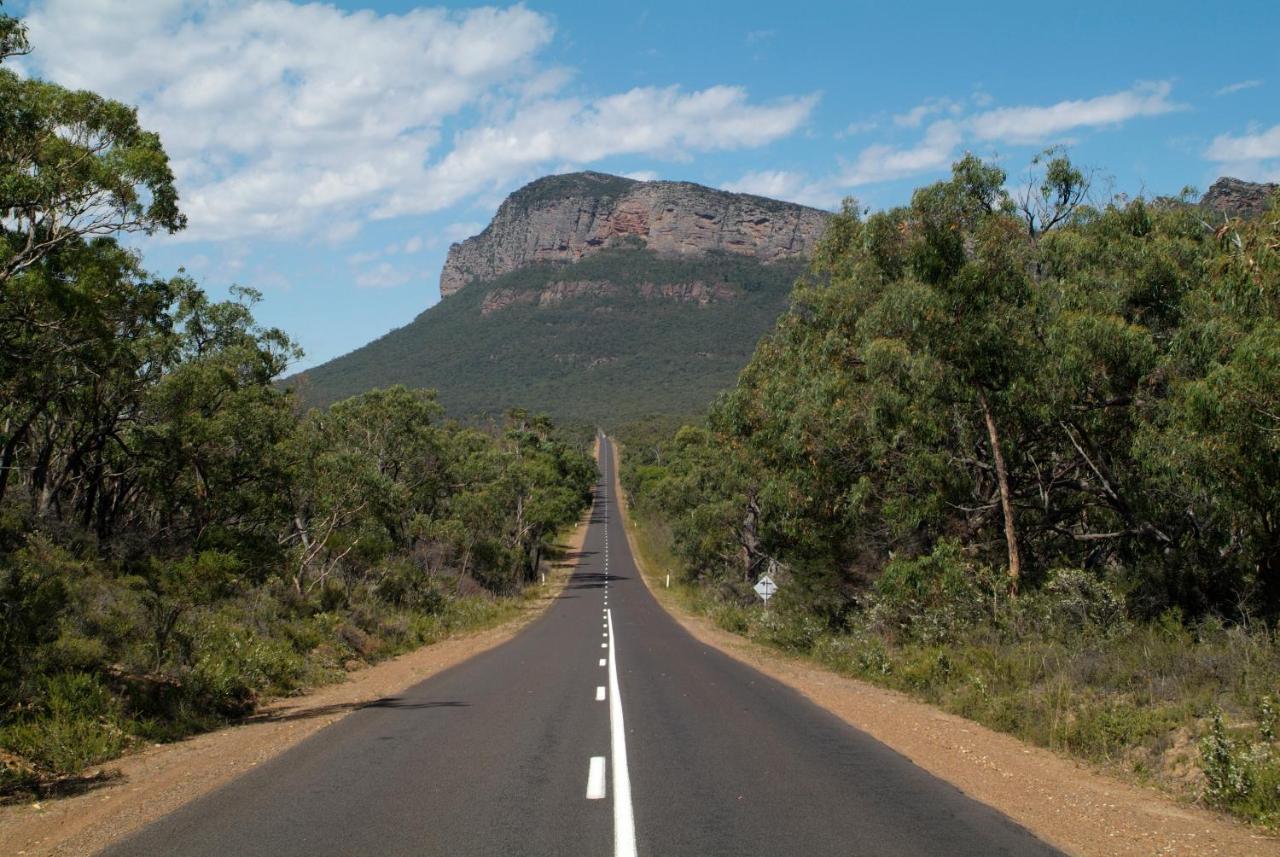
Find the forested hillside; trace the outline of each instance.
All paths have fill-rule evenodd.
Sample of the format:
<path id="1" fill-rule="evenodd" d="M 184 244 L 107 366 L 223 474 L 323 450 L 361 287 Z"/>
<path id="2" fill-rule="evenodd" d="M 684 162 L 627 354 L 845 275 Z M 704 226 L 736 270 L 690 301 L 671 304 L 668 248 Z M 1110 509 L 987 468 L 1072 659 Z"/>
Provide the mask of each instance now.
<path id="1" fill-rule="evenodd" d="M 287 693 L 341 675 L 345 666 L 371 661 L 491 618 L 535 573 L 556 532 L 576 521 L 589 501 L 595 466 L 581 445 L 563 442 L 547 421 L 513 410 L 498 422 L 466 428 L 445 421 L 434 394 L 392 386 L 303 415 L 295 398 L 274 384 L 297 351 L 284 332 L 256 325 L 248 289 L 229 302 L 214 302 L 190 278 L 156 278 L 117 239 L 124 232 L 180 231 L 185 224 L 166 155 L 157 136 L 140 127 L 134 109 L 87 92 L 74 92 L 0 68 L 0 794 L 72 786 L 82 770 L 140 743 L 171 739 L 250 712 L 264 695 Z M 0 60 L 27 49 L 21 26 L 0 14 Z"/>
<path id="2" fill-rule="evenodd" d="M 731 385 L 757 343 L 786 308 L 788 293 L 803 264 L 790 260 L 764 264 L 750 257 L 719 253 L 691 259 L 662 257 L 640 246 L 623 244 L 570 264 L 536 263 L 488 281 L 473 282 L 421 314 L 415 321 L 345 356 L 290 378 L 287 383 L 308 403 L 323 404 L 387 383 L 438 389 L 447 413 L 460 418 L 500 413 L 509 406 L 520 406 L 548 413 L 556 419 L 604 426 L 653 414 L 691 415 L 705 408 L 718 392 Z"/>
<path id="3" fill-rule="evenodd" d="M 1009 198 L 1001 169 L 968 156 L 955 164 L 952 179 L 917 190 L 909 206 L 862 218 L 852 206 L 835 220 L 779 325 L 700 427 L 631 442 L 624 476 L 649 539 L 669 546 L 693 587 L 691 597 L 727 627 L 815 656 L 836 668 L 914 692 L 964 714 L 1059 749 L 1099 759 L 1265 822 L 1280 818 L 1275 696 L 1280 677 L 1274 629 L 1280 607 L 1280 212 L 1274 205 L 1259 220 L 1228 219 L 1180 200 L 1116 199 L 1090 206 L 1086 176 L 1059 155 L 1042 162 L 1042 184 L 1022 199 Z M 782 587 L 770 613 L 760 611 L 749 586 L 768 569 Z"/>

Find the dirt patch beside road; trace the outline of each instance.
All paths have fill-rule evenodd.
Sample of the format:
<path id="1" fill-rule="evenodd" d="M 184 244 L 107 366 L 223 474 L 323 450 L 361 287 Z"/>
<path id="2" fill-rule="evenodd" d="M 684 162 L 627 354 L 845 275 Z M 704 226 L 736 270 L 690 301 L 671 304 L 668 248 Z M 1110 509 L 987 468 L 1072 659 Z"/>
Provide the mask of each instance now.
<path id="1" fill-rule="evenodd" d="M 1072 760 L 914 700 L 902 694 L 829 672 L 803 659 L 787 656 L 721 629 L 703 617 L 688 614 L 660 584 L 665 570 L 645 567 L 644 557 L 638 552 L 624 493 L 615 481 L 628 539 L 644 580 L 667 611 L 699 640 L 787 685 L 971 797 L 1002 812 L 1044 840 L 1069 853 L 1102 857 L 1149 857 L 1153 855 L 1280 857 L 1280 841 L 1223 815 L 1180 804 L 1155 791 L 1115 779 Z"/>

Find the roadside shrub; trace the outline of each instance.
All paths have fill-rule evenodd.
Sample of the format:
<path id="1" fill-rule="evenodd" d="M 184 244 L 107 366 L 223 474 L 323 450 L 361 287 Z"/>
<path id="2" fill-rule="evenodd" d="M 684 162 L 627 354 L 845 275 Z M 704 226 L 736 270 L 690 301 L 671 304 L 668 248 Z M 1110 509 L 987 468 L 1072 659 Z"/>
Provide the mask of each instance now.
<path id="1" fill-rule="evenodd" d="M 89 766 L 118 756 L 131 742 L 119 701 L 96 677 L 85 673 L 62 673 L 41 678 L 33 692 L 33 704 L 18 721 L 0 729 L 0 745 L 30 764 L 34 771 L 44 775 L 67 776 L 76 774 Z"/>
<path id="2" fill-rule="evenodd" d="M 67 551 L 54 545 L 38 533 L 32 533 L 22 548 L 11 555 L 0 559 L 0 710 L 12 702 L 32 664 L 32 659 L 38 647 L 55 639 L 58 633 L 58 619 L 66 607 L 68 599 L 68 583 L 83 570 Z"/>
<path id="3" fill-rule="evenodd" d="M 789 609 L 755 609 L 750 613 L 748 634 L 754 638 L 788 651 L 807 652 L 811 650 L 815 643 L 827 629 L 825 624 L 814 615 L 793 607 Z"/>
<path id="4" fill-rule="evenodd" d="M 709 605 L 709 615 L 713 622 L 722 629 L 733 633 L 746 634 L 750 628 L 746 609 L 739 604 L 726 602 L 718 602 Z"/>
<path id="5" fill-rule="evenodd" d="M 1055 627 L 1079 630 L 1096 628 L 1111 631 L 1123 630 L 1126 619 L 1126 606 L 1124 597 L 1109 584 L 1091 572 L 1077 568 L 1059 568 L 1051 571 L 1040 593 L 1040 599 L 1049 620 Z"/>
<path id="6" fill-rule="evenodd" d="M 443 584 L 420 567 L 410 558 L 404 557 L 391 559 L 383 565 L 377 587 L 377 596 L 387 603 L 428 613 L 437 613 L 443 610 L 448 600 L 448 595 Z"/>
<path id="7" fill-rule="evenodd" d="M 875 628 L 890 635 L 936 643 L 952 639 L 963 629 L 982 619 L 991 608 L 997 582 L 991 569 L 977 565 L 967 559 L 957 541 L 942 540 L 929 555 L 911 558 L 901 558 L 890 561 L 874 585 L 870 619 Z"/>
<path id="8" fill-rule="evenodd" d="M 222 613 L 198 619 L 191 633 L 195 658 L 186 680 L 190 693 L 214 711 L 225 716 L 241 715 L 250 712 L 261 693 L 285 693 L 297 687 L 306 674 L 306 664 L 302 657 L 287 641 L 261 637 L 240 625 L 234 615 Z"/>

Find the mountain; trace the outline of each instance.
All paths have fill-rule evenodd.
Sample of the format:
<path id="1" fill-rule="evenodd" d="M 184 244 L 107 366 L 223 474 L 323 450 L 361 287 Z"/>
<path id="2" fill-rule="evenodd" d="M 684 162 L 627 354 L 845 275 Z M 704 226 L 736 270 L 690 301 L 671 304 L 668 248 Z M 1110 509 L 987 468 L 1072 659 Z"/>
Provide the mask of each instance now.
<path id="1" fill-rule="evenodd" d="M 1265 212 L 1272 197 L 1280 186 L 1276 184 L 1248 182 L 1229 177 L 1221 177 L 1209 188 L 1200 201 L 1201 207 L 1229 217 L 1242 217 L 1247 219 L 1259 216 Z"/>
<path id="2" fill-rule="evenodd" d="M 640 181 L 590 171 L 544 177 L 516 191 L 501 205 L 489 226 L 480 234 L 452 246 L 440 278 L 440 293 L 445 298 L 472 281 L 490 279 L 535 262 L 573 262 L 630 237 L 639 240 L 645 247 L 663 256 L 700 257 L 718 250 L 769 262 L 801 255 L 821 236 L 828 214 L 819 210 L 751 195 L 733 194 L 686 182 Z"/>
<path id="3" fill-rule="evenodd" d="M 359 349 L 287 380 L 307 403 L 323 405 L 377 386 L 435 387 L 451 416 L 498 414 L 513 405 L 546 412 L 562 420 L 608 423 L 652 414 L 697 414 L 721 390 L 729 387 L 763 335 L 786 308 L 789 292 L 830 215 L 817 209 L 680 182 L 646 182 L 591 172 L 541 178 L 508 196 L 484 232 L 452 246 L 441 275 L 441 301 L 408 324 Z"/>

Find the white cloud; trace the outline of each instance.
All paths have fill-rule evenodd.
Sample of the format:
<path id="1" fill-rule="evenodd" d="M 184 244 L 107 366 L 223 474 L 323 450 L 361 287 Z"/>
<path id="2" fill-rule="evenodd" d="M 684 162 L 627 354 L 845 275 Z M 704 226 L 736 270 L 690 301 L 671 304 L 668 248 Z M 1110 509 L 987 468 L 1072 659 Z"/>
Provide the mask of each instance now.
<path id="1" fill-rule="evenodd" d="M 387 262 L 384 262 L 358 275 L 355 280 L 357 287 L 368 289 L 381 289 L 398 287 L 415 278 L 416 272 L 400 269 Z"/>
<path id="2" fill-rule="evenodd" d="M 1280 182 L 1280 123 L 1265 130 L 1255 130 L 1239 135 L 1224 134 L 1216 136 L 1205 152 L 1206 159 L 1217 163 L 1220 172 L 1245 180 L 1265 182 Z"/>
<path id="3" fill-rule="evenodd" d="M 347 256 L 347 262 L 354 266 L 364 265 L 381 257 L 381 251 L 362 251 Z"/>
<path id="4" fill-rule="evenodd" d="M 878 144 L 863 149 L 852 163 L 844 165 L 836 181 L 839 186 L 852 187 L 899 178 L 945 168 L 954 160 L 957 148 L 963 140 L 962 126 L 954 120 L 938 120 L 927 128 L 923 139 L 915 145 L 900 147 Z"/>
<path id="5" fill-rule="evenodd" d="M 856 136 L 876 130 L 881 127 L 881 121 L 878 117 L 869 119 L 852 122 L 843 129 L 835 133 L 835 139 L 843 139 L 847 137 Z"/>
<path id="6" fill-rule="evenodd" d="M 398 15 L 340 9 L 328 4 L 272 0 L 34 0 L 27 19 L 38 53 L 24 61 L 29 70 L 69 87 L 88 88 L 138 106 L 142 123 L 160 133 L 174 166 L 190 226 L 185 238 L 225 239 L 243 236 L 318 234 L 335 243 L 350 237 L 352 224 L 377 216 L 434 211 L 478 194 L 491 193 L 562 160 L 585 164 L 619 152 L 678 159 L 697 152 L 759 146 L 792 132 L 809 117 L 814 97 L 755 104 L 741 88 L 716 86 L 697 91 L 645 88 L 583 101 L 559 96 L 574 72 L 540 59 L 554 35 L 551 18 L 522 6 L 460 10 L 420 8 Z M 449 121 L 463 128 L 446 141 L 442 130 Z"/>
<path id="7" fill-rule="evenodd" d="M 657 180 L 658 176 L 658 172 L 651 170 L 642 170 L 623 173 L 623 177 L 645 182 Z"/>
<path id="8" fill-rule="evenodd" d="M 486 227 L 485 223 L 468 221 L 452 223 L 439 230 L 427 239 L 426 246 L 434 249 L 464 240 L 478 234 Z"/>
<path id="9" fill-rule="evenodd" d="M 945 98 L 930 98 L 905 113 L 893 115 L 893 123 L 900 127 L 916 128 L 921 126 L 926 118 L 945 112 L 956 116 L 964 109 L 961 104 Z"/>
<path id="10" fill-rule="evenodd" d="M 737 193 L 743 193 L 784 200 L 821 208 L 833 208 L 839 202 L 830 190 L 810 181 L 801 173 L 780 170 L 774 171 L 765 170 L 747 173 L 737 180 L 723 184 L 722 189 Z"/>
<path id="11" fill-rule="evenodd" d="M 1178 110 L 1180 106 L 1170 101 L 1171 84 L 1167 81 L 1138 84 L 1127 90 L 1082 100 L 1065 100 L 1049 106 L 1019 106 L 995 109 L 974 116 L 969 123 L 973 136 L 981 141 L 999 141 L 1012 144 L 1030 144 L 1052 140 L 1073 129 L 1117 125 L 1133 118 L 1158 115 Z"/>
<path id="12" fill-rule="evenodd" d="M 1264 81 L 1256 79 L 1251 79 L 1230 84 L 1221 88 L 1214 93 L 1217 97 L 1233 94 L 1245 90 L 1262 86 Z"/>
<path id="13" fill-rule="evenodd" d="M 376 214 L 385 217 L 437 211 L 484 190 L 504 185 L 546 163 L 587 164 L 613 155 L 638 154 L 675 160 L 689 159 L 691 153 L 758 147 L 793 133 L 809 118 L 818 96 L 785 98 L 768 104 L 752 104 L 742 87 L 716 86 L 688 93 L 674 86 L 665 88 L 643 87 L 589 101 L 570 99 L 545 100 L 522 106 L 506 122 L 476 126 L 460 133 L 451 152 L 426 170 L 423 181 L 392 195 Z"/>
<path id="14" fill-rule="evenodd" d="M 863 147 L 852 159 L 840 159 L 838 170 L 818 180 L 799 173 L 766 170 L 751 172 L 725 188 L 785 198 L 830 208 L 842 191 L 881 182 L 944 172 L 969 145 L 999 143 L 1015 146 L 1063 140 L 1062 135 L 1075 130 L 1116 126 L 1130 119 L 1164 114 L 1182 108 L 1170 100 L 1170 82 L 1140 83 L 1122 91 L 1081 100 L 1065 100 L 1046 106 L 1028 105 L 989 109 L 991 97 L 979 89 L 966 99 L 932 98 L 892 118 L 893 127 L 916 128 L 932 116 L 919 139 L 910 143 L 877 143 Z M 876 129 L 882 126 L 875 119 L 850 125 L 837 138 Z"/>
<path id="15" fill-rule="evenodd" d="M 423 239 L 419 236 L 413 236 L 405 241 L 402 249 L 405 254 L 414 254 L 420 251 L 423 247 Z"/>
<path id="16" fill-rule="evenodd" d="M 1223 162 L 1263 160 L 1280 157 L 1280 123 L 1267 130 L 1236 136 L 1225 134 L 1215 137 L 1205 155 L 1211 160 Z"/>
<path id="17" fill-rule="evenodd" d="M 332 224 L 325 232 L 325 240 L 329 243 L 334 245 L 343 243 L 349 240 L 359 233 L 361 225 L 358 221 L 350 220 L 341 220 Z"/>

